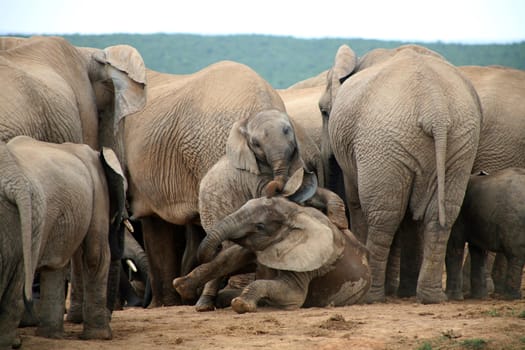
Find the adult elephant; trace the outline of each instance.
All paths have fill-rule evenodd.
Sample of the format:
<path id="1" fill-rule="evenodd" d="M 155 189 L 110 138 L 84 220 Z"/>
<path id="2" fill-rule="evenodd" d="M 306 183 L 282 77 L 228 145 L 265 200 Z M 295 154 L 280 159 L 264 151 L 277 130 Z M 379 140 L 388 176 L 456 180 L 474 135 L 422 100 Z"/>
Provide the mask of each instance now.
<path id="1" fill-rule="evenodd" d="M 84 298 L 83 313 L 84 329 L 81 337 L 88 339 L 111 339 L 110 313 L 106 306 L 106 291 L 110 261 L 122 254 L 122 221 L 125 217 L 125 202 L 126 180 L 115 153 L 105 147 L 101 153 L 92 150 L 89 146 L 69 143 L 57 144 L 38 141 L 26 136 L 19 136 L 6 143 L 0 142 L 0 207 L 2 222 L 0 229 L 0 247 L 2 259 L 0 275 L 0 326 L 0 347 L 11 346 L 24 308 L 23 299 L 30 302 L 33 277 L 36 271 L 40 271 L 41 295 L 38 311 L 39 324 L 36 334 L 48 337 L 62 337 L 65 297 L 64 284 L 67 265 L 72 258 L 72 277 L 81 275 Z"/>
<path id="2" fill-rule="evenodd" d="M 190 271 L 195 266 L 194 253 L 204 233 L 199 224 L 198 191 L 200 182 L 206 173 L 225 153 L 226 140 L 234 122 L 267 110 L 285 111 L 285 106 L 276 91 L 252 69 L 242 64 L 229 61 L 221 61 L 190 75 L 175 75 L 148 71 L 148 102 L 143 110 L 125 119 L 125 128 L 123 142 L 126 153 L 126 162 L 129 179 L 129 194 L 130 206 L 133 216 L 142 220 L 145 246 L 150 266 L 153 297 L 151 306 L 171 305 L 183 302 L 172 286 L 173 279 Z M 181 247 L 181 240 L 187 248 L 185 253 L 177 252 Z M 181 227 L 186 227 L 186 236 L 179 232 Z"/>
<path id="3" fill-rule="evenodd" d="M 136 49 L 126 45 L 111 46 L 103 50 L 99 49 L 74 47 L 62 37 L 34 37 L 29 38 L 5 37 L 1 40 L 0 60 L 0 79 L 5 86 L 0 92 L 0 140 L 6 141 L 18 135 L 27 135 L 39 140 L 57 143 L 67 142 L 84 143 L 96 149 L 109 142 L 100 139 L 104 136 L 113 138 L 113 135 L 105 134 L 105 123 L 116 124 L 124 117 L 141 109 L 145 104 L 145 68 L 142 58 Z"/>
<path id="4" fill-rule="evenodd" d="M 263 300 L 271 304 L 288 309 L 292 309 L 304 306 L 317 307 L 349 305 L 361 301 L 370 286 L 370 276 L 367 260 L 367 249 L 346 229 L 340 229 L 325 215 L 320 211 L 311 207 L 300 205 L 282 196 L 271 198 L 262 197 L 251 199 L 234 212 L 214 224 L 209 230 L 199 249 L 199 254 L 205 263 L 181 279 L 181 286 L 198 285 L 215 273 L 223 274 L 232 262 L 232 255 L 237 254 L 239 249 L 234 246 L 214 256 L 218 246 L 226 240 L 231 240 L 250 252 L 259 265 L 258 278 L 244 289 L 240 295 L 231 301 L 232 308 L 238 313 L 255 312 L 259 301 Z"/>
<path id="5" fill-rule="evenodd" d="M 478 97 L 470 82 L 440 55 L 421 46 L 409 45 L 390 50 L 382 49 L 373 50 L 358 61 L 354 52 L 348 46 L 342 45 L 336 55 L 334 65 L 328 75 L 326 91 L 320 100 L 324 131 L 323 158 L 328 160 L 332 152 L 343 171 L 345 188 L 350 211 L 352 231 L 362 240 L 365 236 L 370 255 L 370 265 L 372 273 L 372 284 L 368 297 L 368 301 L 385 301 L 385 269 L 394 235 L 404 221 L 403 230 L 407 235 L 404 241 L 418 237 L 416 230 L 422 229 L 423 250 L 422 262 L 417 282 L 417 299 L 424 303 L 436 303 L 445 300 L 441 278 L 445 258 L 446 246 L 452 225 L 458 215 L 474 161 L 478 145 L 481 120 L 481 110 Z"/>

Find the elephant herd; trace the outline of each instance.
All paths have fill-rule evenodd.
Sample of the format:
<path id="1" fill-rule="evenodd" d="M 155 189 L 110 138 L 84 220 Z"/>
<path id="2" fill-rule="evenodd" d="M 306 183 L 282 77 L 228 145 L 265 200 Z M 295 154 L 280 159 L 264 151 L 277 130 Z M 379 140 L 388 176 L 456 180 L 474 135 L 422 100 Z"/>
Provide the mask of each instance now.
<path id="1" fill-rule="evenodd" d="M 487 297 L 485 274 L 488 251 L 501 253 L 507 265 L 505 276 L 493 275 L 497 291 L 508 298 L 520 298 L 521 275 L 525 261 L 524 208 L 525 148 L 525 72 L 505 67 L 456 67 L 437 53 L 418 45 L 372 50 L 360 58 L 345 44 L 338 49 L 331 69 L 285 89 L 275 89 L 251 68 L 237 62 L 221 61 L 188 75 L 160 73 L 146 67 L 139 52 L 126 44 L 100 49 L 73 46 L 61 37 L 34 37 L 28 38 L 0 37 L 0 191 L 0 330 L 0 349 L 21 345 L 15 333 L 24 312 L 36 313 L 39 335 L 58 338 L 63 334 L 64 286 L 67 277 L 72 291 L 66 321 L 83 322 L 83 339 L 111 339 L 110 318 L 126 244 L 124 227 L 130 219 L 141 224 L 152 307 L 191 304 L 200 312 L 230 305 L 238 313 L 253 312 L 262 304 L 290 309 L 309 306 L 338 306 L 383 301 L 394 285 L 398 296 L 416 296 L 421 303 L 438 303 L 448 299 L 462 299 L 462 261 L 466 242 L 472 257 L 471 296 Z M 38 308 L 32 307 L 31 285 L 36 272 L 41 276 L 41 296 Z M 444 268 L 448 274 L 446 289 L 441 285 Z M 241 275 L 242 283 L 234 289 L 231 282 Z M 490 175 L 476 176 L 482 170 Z"/>

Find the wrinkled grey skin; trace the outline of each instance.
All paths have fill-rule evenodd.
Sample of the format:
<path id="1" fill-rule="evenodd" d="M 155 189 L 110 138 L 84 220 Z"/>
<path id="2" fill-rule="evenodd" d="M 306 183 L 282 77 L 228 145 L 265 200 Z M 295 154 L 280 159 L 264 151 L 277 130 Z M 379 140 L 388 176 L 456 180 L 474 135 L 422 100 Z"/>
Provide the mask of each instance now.
<path id="1" fill-rule="evenodd" d="M 10 88 L 0 90 L 0 140 L 6 141 L 18 135 L 27 135 L 39 140 L 58 143 L 66 142 L 85 143 L 95 149 L 108 144 L 114 135 L 105 133 L 106 125 L 116 125 L 122 118 L 143 108 L 146 97 L 145 84 L 146 72 L 143 60 L 137 50 L 127 45 L 119 45 L 101 49 L 75 47 L 61 37 L 42 37 L 36 36 L 29 38 L 3 37 L 0 52 L 0 79 L 4 85 Z"/>
<path id="2" fill-rule="evenodd" d="M 476 298 L 486 298 L 488 294 L 485 273 L 487 255 L 488 251 L 501 253 L 507 258 L 508 264 L 505 276 L 504 297 L 508 299 L 521 299 L 521 281 L 522 271 L 525 264 L 525 168 L 508 168 L 489 175 L 473 175 L 469 183 L 461 211 L 453 227 L 448 244 L 446 261 L 447 273 L 447 287 L 446 292 L 450 299 L 463 300 L 461 271 L 465 243 L 468 243 L 471 256 L 471 297 Z"/>
<path id="3" fill-rule="evenodd" d="M 178 281 L 181 288 L 191 289 L 217 274 L 222 275 L 242 248 L 252 253 L 252 258 L 259 266 L 256 280 L 243 289 L 240 295 L 231 301 L 232 308 L 238 313 L 255 312 L 260 301 L 287 309 L 294 309 L 304 305 L 321 307 L 330 305 L 339 306 L 352 304 L 361 301 L 370 286 L 370 275 L 367 260 L 367 249 L 347 230 L 337 228 L 325 214 L 315 208 L 301 206 L 281 196 L 271 198 L 262 197 L 249 200 L 240 208 L 211 227 L 199 248 L 199 255 L 204 263 Z M 215 256 L 216 248 L 226 240 L 231 240 L 243 248 L 234 245 Z"/>
<path id="4" fill-rule="evenodd" d="M 333 67 L 330 71 L 326 90 L 319 103 L 323 114 L 324 142 L 322 148 L 323 160 L 329 160 L 332 152 L 343 172 L 347 201 L 350 213 L 352 232 L 362 241 L 367 241 L 373 282 L 367 300 L 372 301 L 385 301 L 385 273 L 390 247 L 396 232 L 403 225 L 401 245 L 418 237 L 417 230 L 421 230 L 422 250 L 415 248 L 415 252 L 422 251 L 422 262 L 417 284 L 417 299 L 424 303 L 437 303 L 447 299 L 441 287 L 441 272 L 444 266 L 446 246 L 451 227 L 457 217 L 472 168 L 478 144 L 481 120 L 481 110 L 477 94 L 468 80 L 438 54 L 420 46 L 409 45 L 391 50 L 373 50 L 358 61 L 350 48 L 342 46 L 337 53 Z M 409 246 L 419 247 L 417 242 Z"/>
<path id="5" fill-rule="evenodd" d="M 473 168 L 473 173 L 484 171 L 490 174 L 503 169 L 511 167 L 525 168 L 525 145 L 522 140 L 525 132 L 525 71 L 503 66 L 462 66 L 458 69 L 472 82 L 479 96 L 483 112 L 483 121 L 481 129 L 479 145 Z M 496 291 L 503 292 L 504 288 L 504 281 L 498 278 L 498 271 L 505 271 L 505 257 L 498 253 L 493 273 Z M 493 283 L 489 279 L 487 283 Z M 464 284 L 468 284 L 466 280 Z"/>
<path id="6" fill-rule="evenodd" d="M 202 179 L 199 190 L 199 213 L 202 227 L 207 231 L 219 221 L 239 208 L 249 199 L 263 196 L 271 196 L 276 193 L 274 188 L 276 183 L 280 187 L 277 193 L 281 193 L 290 176 L 304 167 L 303 157 L 309 159 L 321 159 L 300 148 L 295 134 L 296 128 L 286 113 L 275 110 L 270 110 L 261 112 L 235 123 L 232 128 L 226 146 L 226 155 L 214 165 Z M 339 209 L 339 220 L 343 220 L 342 227 L 347 225 L 344 216 L 344 206 L 338 202 L 335 194 L 324 192 L 320 189 L 316 190 L 316 183 L 309 183 L 311 195 L 315 194 L 315 198 L 326 205 L 332 198 L 340 207 L 330 207 L 330 214 L 336 220 L 336 213 Z M 200 312 L 213 309 L 213 299 L 217 292 L 218 282 L 212 285 L 208 284 L 197 304 L 197 308 Z M 315 178 L 313 171 L 321 172 L 323 170 L 314 168 L 307 171 L 310 177 Z"/>
<path id="7" fill-rule="evenodd" d="M 185 302 L 172 287 L 173 279 L 190 271 L 196 265 L 195 252 L 201 239 L 205 234 L 199 223 L 198 191 L 201 180 L 209 169 L 225 154 L 226 142 L 234 123 L 266 110 L 286 111 L 282 101 L 273 88 L 253 70 L 242 64 L 229 61 L 221 61 L 190 75 L 164 74 L 148 70 L 148 102 L 143 110 L 125 119 L 122 142 L 126 151 L 126 164 L 130 186 L 129 193 L 130 209 L 134 217 L 142 220 L 145 246 L 148 256 L 153 297 L 151 306 L 174 305 Z M 299 149 L 302 141 L 297 132 Z M 310 159 L 304 159 L 305 164 L 310 164 Z"/>
<path id="8" fill-rule="evenodd" d="M 40 271 L 41 295 L 38 312 L 40 321 L 36 334 L 47 337 L 61 337 L 63 332 L 65 268 L 73 256 L 72 276 L 81 275 L 84 289 L 84 329 L 81 337 L 87 339 L 111 339 L 111 332 L 109 324 L 110 314 L 106 306 L 106 289 L 111 256 L 109 243 L 112 239 L 110 228 L 120 226 L 124 208 L 114 203 L 124 203 L 125 189 L 125 180 L 115 154 L 109 149 L 104 149 L 103 156 L 86 145 L 44 143 L 25 136 L 18 136 L 6 144 L 0 143 L 0 206 L 2 221 L 0 228 L 0 245 L 2 260 L 0 275 L 0 330 L 0 348 L 10 347 L 15 337 L 15 332 L 23 312 L 23 296 L 30 301 L 33 276 L 36 271 Z M 120 198 L 115 198 L 109 194 L 117 194 Z"/>

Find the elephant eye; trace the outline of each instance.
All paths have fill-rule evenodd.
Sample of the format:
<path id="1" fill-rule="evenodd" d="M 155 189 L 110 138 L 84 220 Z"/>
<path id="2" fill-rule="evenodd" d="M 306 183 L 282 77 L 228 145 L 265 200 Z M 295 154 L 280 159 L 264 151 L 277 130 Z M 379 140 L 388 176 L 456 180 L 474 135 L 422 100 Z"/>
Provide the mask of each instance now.
<path id="1" fill-rule="evenodd" d="M 260 147 L 260 143 L 255 139 L 253 139 L 252 138 L 251 143 L 254 148 L 258 148 Z"/>
<path id="2" fill-rule="evenodd" d="M 255 224 L 256 229 L 259 231 L 264 231 L 265 229 L 265 224 L 263 223 L 259 223 Z"/>
<path id="3" fill-rule="evenodd" d="M 283 126 L 283 133 L 284 135 L 288 135 L 290 133 L 291 129 L 289 126 L 285 126 L 284 128 Z"/>

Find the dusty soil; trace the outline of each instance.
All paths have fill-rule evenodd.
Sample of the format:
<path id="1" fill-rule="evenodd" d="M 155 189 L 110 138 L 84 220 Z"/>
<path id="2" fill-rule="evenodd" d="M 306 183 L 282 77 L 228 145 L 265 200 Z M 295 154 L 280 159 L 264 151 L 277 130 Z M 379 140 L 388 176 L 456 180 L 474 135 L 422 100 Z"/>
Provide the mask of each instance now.
<path id="1" fill-rule="evenodd" d="M 111 324 L 114 338 L 109 341 L 87 341 L 77 340 L 81 330 L 81 325 L 65 324 L 65 339 L 55 340 L 36 337 L 34 328 L 19 329 L 22 336 L 23 350 L 59 349 L 122 349 L 129 350 L 142 349 L 283 349 L 319 350 L 338 349 L 525 349 L 525 300 L 507 301 L 492 299 L 480 301 L 468 300 L 460 302 L 450 302 L 434 305 L 417 304 L 414 299 L 401 299 L 393 298 L 384 303 L 332 308 L 314 308 L 289 311 L 267 308 L 259 308 L 257 313 L 237 314 L 230 308 L 204 313 L 196 312 L 193 306 L 176 306 L 150 309 L 130 308 L 114 312 Z"/>

